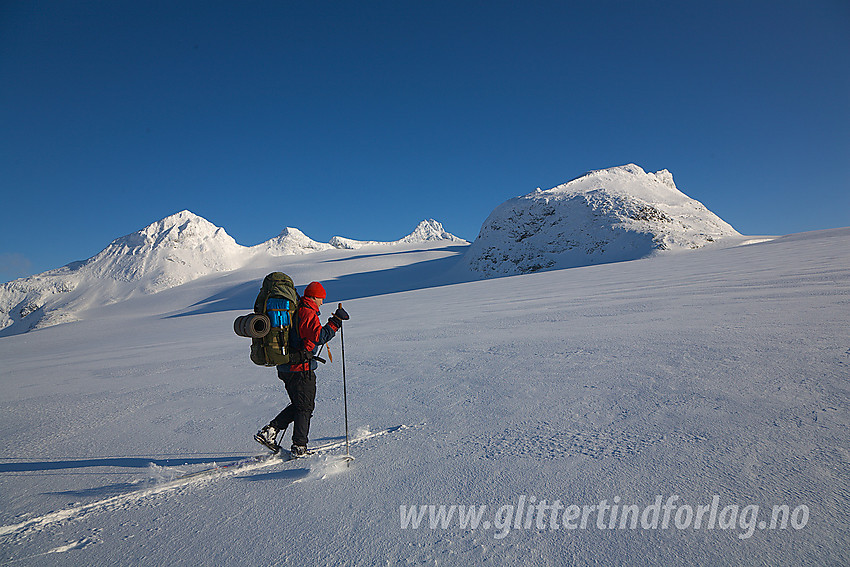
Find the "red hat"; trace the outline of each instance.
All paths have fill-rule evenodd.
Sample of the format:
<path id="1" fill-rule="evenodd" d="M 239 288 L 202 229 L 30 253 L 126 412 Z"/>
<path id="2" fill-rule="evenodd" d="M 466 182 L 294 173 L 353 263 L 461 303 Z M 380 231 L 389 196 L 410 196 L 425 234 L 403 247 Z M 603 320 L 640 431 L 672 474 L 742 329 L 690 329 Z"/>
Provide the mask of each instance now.
<path id="1" fill-rule="evenodd" d="M 326 292 L 322 285 L 318 282 L 314 281 L 307 285 L 304 292 L 304 297 L 312 297 L 324 299 L 326 298 Z"/>

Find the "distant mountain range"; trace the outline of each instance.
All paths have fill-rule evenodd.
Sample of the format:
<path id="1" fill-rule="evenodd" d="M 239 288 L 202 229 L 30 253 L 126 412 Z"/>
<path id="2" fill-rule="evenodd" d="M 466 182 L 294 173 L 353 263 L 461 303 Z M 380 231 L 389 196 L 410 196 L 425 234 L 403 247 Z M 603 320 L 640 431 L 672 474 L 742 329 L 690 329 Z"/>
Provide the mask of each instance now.
<path id="1" fill-rule="evenodd" d="M 424 220 L 408 235 L 394 242 L 361 241 L 335 236 L 328 244 L 314 241 L 296 228 L 287 228 L 276 237 L 259 245 L 248 247 L 239 245 L 224 229 L 189 211 L 185 210 L 153 223 L 138 231 L 115 240 L 93 258 L 0 285 L 0 329 L 15 333 L 76 320 L 79 313 L 89 306 L 113 303 L 138 295 L 156 293 L 213 273 L 238 269 L 261 256 L 277 256 L 296 255 L 335 249 L 357 249 L 369 246 L 382 247 L 442 240 L 462 244 L 467 242 L 445 231 L 440 223 L 434 220 Z"/>
<path id="2" fill-rule="evenodd" d="M 698 249 L 741 234 L 701 204 L 678 190 L 668 170 L 650 173 L 633 164 L 595 171 L 556 187 L 510 199 L 495 209 L 485 221 L 476 240 L 466 251 L 463 262 L 472 277 L 492 277 L 637 259 L 665 251 Z M 252 247 L 241 246 L 221 228 L 185 209 L 113 242 L 90 259 L 0 285 L 0 330 L 5 335 L 76 320 L 87 307 L 114 303 L 138 295 L 156 293 L 213 273 L 239 269 L 263 258 L 298 255 L 337 249 L 344 250 L 444 241 L 464 245 L 470 244 L 446 231 L 437 220 L 423 220 L 411 234 L 392 242 L 360 241 L 336 236 L 326 243 L 313 240 L 296 228 L 286 227 L 278 236 Z"/>
<path id="3" fill-rule="evenodd" d="M 404 244 L 445 240 L 464 244 L 468 242 L 444 230 L 442 224 L 432 219 L 421 221 L 412 233 L 398 240 L 389 242 L 373 241 L 361 241 L 335 236 L 327 243 L 318 242 L 311 239 L 298 229 L 289 227 L 285 228 L 277 237 L 251 248 L 253 250 L 263 251 L 275 256 L 303 254 L 319 251 L 337 249 L 358 249 L 368 246 L 389 246 Z"/>

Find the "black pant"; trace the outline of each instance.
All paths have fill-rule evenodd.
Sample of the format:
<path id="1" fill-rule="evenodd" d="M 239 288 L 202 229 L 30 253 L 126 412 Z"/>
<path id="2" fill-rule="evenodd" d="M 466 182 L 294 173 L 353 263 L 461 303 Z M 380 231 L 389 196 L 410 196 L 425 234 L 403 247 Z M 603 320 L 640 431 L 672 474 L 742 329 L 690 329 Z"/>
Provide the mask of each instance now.
<path id="1" fill-rule="evenodd" d="M 310 370 L 309 374 L 302 372 L 278 372 L 279 378 L 284 381 L 291 403 L 272 420 L 271 424 L 279 430 L 285 430 L 291 422 L 295 422 L 292 436 L 292 444 L 306 446 L 308 442 L 308 437 L 311 417 L 315 407 L 316 385 L 316 373 Z"/>

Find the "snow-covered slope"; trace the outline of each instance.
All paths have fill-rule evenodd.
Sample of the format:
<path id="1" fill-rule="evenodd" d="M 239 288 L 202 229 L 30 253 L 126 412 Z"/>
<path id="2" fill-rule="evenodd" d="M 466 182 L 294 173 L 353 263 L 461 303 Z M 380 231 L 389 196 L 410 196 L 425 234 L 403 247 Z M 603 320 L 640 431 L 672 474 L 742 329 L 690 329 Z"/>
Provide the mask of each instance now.
<path id="1" fill-rule="evenodd" d="M 199 216 L 184 210 L 154 223 L 136 232 L 115 240 L 94 257 L 34 276 L 20 279 L 0 285 L 0 329 L 4 336 L 80 319 L 89 308 L 121 301 L 138 295 L 156 293 L 214 273 L 229 271 L 266 258 L 304 254 L 337 248 L 361 248 L 370 244 L 388 246 L 440 241 L 466 244 L 462 240 L 445 231 L 440 223 L 432 220 L 422 221 L 411 234 L 395 242 L 360 242 L 335 236 L 330 244 L 316 242 L 297 229 L 288 227 L 278 236 L 257 246 L 245 247 L 238 244 L 225 231 Z"/>
<path id="2" fill-rule="evenodd" d="M 538 190 L 530 194 L 512 199 L 497 207 L 483 224 L 479 235 L 468 251 L 467 261 L 471 269 L 487 276 L 505 275 L 636 259 L 664 250 L 697 249 L 727 237 L 740 237 L 738 232 L 696 200 L 690 198 L 676 188 L 671 173 L 665 170 L 649 174 L 636 165 L 629 165 L 591 172 L 579 178 L 546 191 Z"/>
<path id="3" fill-rule="evenodd" d="M 250 310 L 261 279 L 276 259 L 257 257 L 246 268 L 214 274 L 159 293 L 95 309 L 91 319 L 0 339 L 0 565 L 220 565 L 537 565 L 850 565 L 847 368 L 850 364 L 850 228 L 788 237 L 757 245 L 707 249 L 649 259 L 431 287 L 424 281 L 430 272 L 447 271 L 462 258 L 463 247 L 411 245 L 393 250 L 331 250 L 292 257 L 288 269 L 298 285 L 320 278 L 329 292 L 323 320 L 340 300 L 352 317 L 344 328 L 348 412 L 355 460 L 348 468 L 337 461 L 345 433 L 339 335 L 330 344 L 335 362 L 320 367 L 310 446 L 337 444 L 337 451 L 286 464 L 282 462 L 180 481 L 178 475 L 264 453 L 251 436 L 289 402 L 274 370 L 249 363 L 249 341 L 232 334 L 233 318 Z M 786 506 L 784 527 L 771 525 L 773 506 Z M 636 507 L 642 518 L 621 524 L 628 507 Z"/>
<path id="4" fill-rule="evenodd" d="M 152 224 L 136 232 L 116 239 L 97 255 L 83 262 L 77 262 L 27 278 L 18 279 L 0 286 L 0 328 L 15 327 L 6 331 L 18 332 L 76 320 L 84 310 L 94 305 L 108 304 L 141 294 L 155 293 L 193 280 L 211 273 L 235 269 L 244 263 L 245 248 L 236 243 L 223 229 L 192 213 L 184 210 Z"/>

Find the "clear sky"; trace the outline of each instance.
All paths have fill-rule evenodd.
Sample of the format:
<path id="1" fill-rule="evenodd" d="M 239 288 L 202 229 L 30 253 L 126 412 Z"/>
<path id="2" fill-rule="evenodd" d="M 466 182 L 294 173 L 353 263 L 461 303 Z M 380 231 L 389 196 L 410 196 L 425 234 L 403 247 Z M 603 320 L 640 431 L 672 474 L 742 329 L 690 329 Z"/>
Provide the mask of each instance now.
<path id="1" fill-rule="evenodd" d="M 4 281 L 92 256 L 114 239 L 185 208 L 226 229 L 241 245 L 254 245 L 293 225 L 321 242 L 336 234 L 359 239 L 394 240 L 410 232 L 422 218 L 435 218 L 455 234 L 472 241 L 489 212 L 507 198 L 560 184 L 589 170 L 634 163 L 649 171 L 670 169 L 680 189 L 747 234 L 780 234 L 850 225 L 850 3 L 845 0 L 692 2 L 688 1 L 331 1 L 1 1 L 0 6 L 0 278 Z"/>

